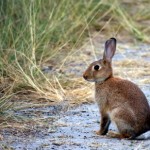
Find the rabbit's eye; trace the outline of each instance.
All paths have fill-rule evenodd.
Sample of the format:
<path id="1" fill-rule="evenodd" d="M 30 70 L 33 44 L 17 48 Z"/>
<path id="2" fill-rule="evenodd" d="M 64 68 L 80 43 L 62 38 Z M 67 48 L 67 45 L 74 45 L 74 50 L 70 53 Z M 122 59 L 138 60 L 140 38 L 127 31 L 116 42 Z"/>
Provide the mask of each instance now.
<path id="1" fill-rule="evenodd" d="M 99 65 L 95 65 L 94 68 L 94 70 L 98 71 L 100 67 Z"/>

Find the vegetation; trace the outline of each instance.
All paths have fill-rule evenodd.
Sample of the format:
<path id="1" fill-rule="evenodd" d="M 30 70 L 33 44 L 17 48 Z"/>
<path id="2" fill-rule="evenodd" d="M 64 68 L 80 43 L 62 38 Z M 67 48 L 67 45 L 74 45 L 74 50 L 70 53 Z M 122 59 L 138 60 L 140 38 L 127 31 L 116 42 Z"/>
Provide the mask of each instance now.
<path id="1" fill-rule="evenodd" d="M 1 96 L 0 104 L 1 112 L 9 108 L 10 104 L 8 99 L 17 99 L 20 94 L 24 99 L 29 97 L 29 95 L 35 95 L 39 98 L 43 98 L 47 101 L 57 101 L 76 97 L 76 99 L 85 99 L 84 96 L 79 95 L 79 85 L 84 83 L 79 79 L 72 80 L 66 77 L 61 72 L 60 64 L 64 64 L 68 55 L 72 54 L 74 50 L 81 45 L 85 38 L 89 36 L 89 33 L 95 30 L 107 35 L 115 36 L 119 35 L 122 31 L 126 31 L 127 35 L 133 36 L 134 38 L 145 42 L 149 42 L 148 36 L 150 32 L 149 24 L 150 14 L 149 5 L 150 7 L 150 1 L 146 0 L 142 1 L 112 0 L 79 0 L 75 1 L 71 0 L 1 0 L 0 3 L 0 71 L 0 78 L 1 84 L 0 88 Z M 48 61 L 55 65 L 56 70 L 50 74 L 45 74 L 41 69 Z M 69 87 L 70 88 L 75 90 L 72 92 L 68 92 Z M 19 97 L 20 101 L 23 99 Z"/>

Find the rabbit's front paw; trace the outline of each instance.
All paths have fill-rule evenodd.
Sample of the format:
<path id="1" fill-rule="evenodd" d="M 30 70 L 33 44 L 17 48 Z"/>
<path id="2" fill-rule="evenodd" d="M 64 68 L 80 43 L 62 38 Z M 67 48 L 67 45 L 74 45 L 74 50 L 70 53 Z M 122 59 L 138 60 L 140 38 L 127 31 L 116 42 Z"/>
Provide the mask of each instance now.
<path id="1" fill-rule="evenodd" d="M 98 135 L 102 135 L 101 134 L 100 130 L 94 132 Z"/>

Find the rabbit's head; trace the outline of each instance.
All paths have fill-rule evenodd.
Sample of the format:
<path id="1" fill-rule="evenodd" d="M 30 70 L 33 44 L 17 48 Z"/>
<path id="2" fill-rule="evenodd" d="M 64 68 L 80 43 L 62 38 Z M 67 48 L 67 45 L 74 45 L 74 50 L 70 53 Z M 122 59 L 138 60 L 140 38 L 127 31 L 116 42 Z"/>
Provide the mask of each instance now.
<path id="1" fill-rule="evenodd" d="M 85 80 L 93 82 L 101 82 L 105 81 L 105 80 L 113 75 L 112 71 L 111 60 L 112 62 L 112 57 L 113 57 L 116 50 L 116 44 L 117 42 L 115 38 L 110 38 L 110 39 L 106 41 L 105 46 L 104 55 L 103 53 L 103 58 L 90 64 L 90 65 L 84 73 L 83 76 Z"/>

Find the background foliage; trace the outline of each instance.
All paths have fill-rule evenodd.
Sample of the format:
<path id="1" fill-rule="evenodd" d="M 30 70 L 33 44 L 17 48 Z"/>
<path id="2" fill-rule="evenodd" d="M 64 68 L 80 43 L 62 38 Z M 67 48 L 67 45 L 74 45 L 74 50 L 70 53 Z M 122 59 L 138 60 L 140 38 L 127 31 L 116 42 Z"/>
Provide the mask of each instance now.
<path id="1" fill-rule="evenodd" d="M 0 0 L 0 61 L 1 95 L 1 101 L 3 104 L 1 108 L 3 110 L 4 108 L 8 109 L 8 98 L 10 98 L 21 91 L 27 90 L 31 92 L 37 93 L 43 96 L 48 97 L 57 101 L 60 97 L 63 99 L 63 89 L 63 85 L 61 83 L 62 76 L 60 76 L 59 71 L 48 76 L 41 71 L 41 67 L 44 63 L 56 60 L 55 62 L 56 66 L 62 62 L 65 58 L 66 54 L 80 46 L 81 46 L 85 38 L 89 36 L 89 32 L 93 32 L 97 31 L 101 34 L 113 36 L 130 36 L 137 40 L 144 42 L 149 42 L 149 36 L 150 30 L 149 26 L 150 14 L 150 1 L 146 0 L 142 1 L 142 0 L 133 1 L 123 0 L 122 1 L 116 0 L 78 0 L 74 1 L 68 0 Z"/>

